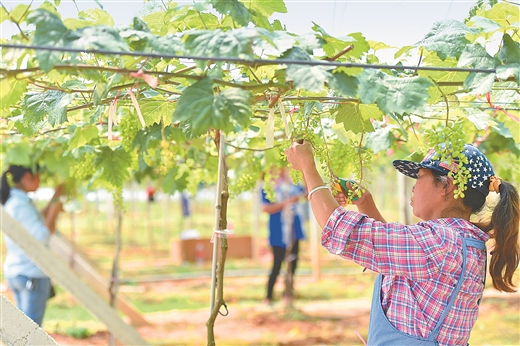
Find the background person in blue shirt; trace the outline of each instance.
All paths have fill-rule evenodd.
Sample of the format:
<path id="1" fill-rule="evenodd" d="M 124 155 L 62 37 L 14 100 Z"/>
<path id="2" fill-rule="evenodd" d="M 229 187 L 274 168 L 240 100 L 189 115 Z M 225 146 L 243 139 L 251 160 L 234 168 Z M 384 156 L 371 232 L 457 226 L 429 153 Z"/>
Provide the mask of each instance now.
<path id="1" fill-rule="evenodd" d="M 29 168 L 13 165 L 2 175 L 0 189 L 1 202 L 6 212 L 17 221 L 33 236 L 48 248 L 50 235 L 54 232 L 57 218 L 62 209 L 62 205 L 59 199 L 62 193 L 61 185 L 56 188 L 54 195 L 49 203 L 41 212 L 36 209 L 27 193 L 36 191 L 40 184 L 40 177 L 38 172 L 34 172 Z M 17 307 L 41 327 L 46 307 L 47 300 L 50 296 L 51 290 L 50 280 L 9 237 L 4 235 L 7 252 L 4 267 L 4 272 L 9 288 L 14 294 Z"/>
<path id="2" fill-rule="evenodd" d="M 288 173 L 288 168 L 280 168 L 280 173 L 278 178 L 274 187 L 275 197 L 275 201 L 270 201 L 267 197 L 266 191 L 262 187 L 262 210 L 270 214 L 268 223 L 269 235 L 269 243 L 271 247 L 273 255 L 273 262 L 267 285 L 267 292 L 265 302 L 271 305 L 273 298 L 273 289 L 280 271 L 282 263 L 286 257 L 287 244 L 290 244 L 291 255 L 290 270 L 293 276 L 297 266 L 299 246 L 299 240 L 304 239 L 303 220 L 302 206 L 298 203 L 299 199 L 306 197 L 306 188 L 301 185 L 294 185 Z M 265 185 L 270 182 L 264 182 Z"/>

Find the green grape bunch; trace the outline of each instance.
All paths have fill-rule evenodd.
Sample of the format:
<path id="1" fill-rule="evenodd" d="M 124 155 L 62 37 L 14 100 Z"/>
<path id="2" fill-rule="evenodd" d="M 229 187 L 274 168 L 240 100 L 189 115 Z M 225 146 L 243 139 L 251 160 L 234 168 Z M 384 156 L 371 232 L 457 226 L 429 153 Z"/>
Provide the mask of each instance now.
<path id="1" fill-rule="evenodd" d="M 139 124 L 137 118 L 130 115 L 122 117 L 119 123 L 119 133 L 121 137 L 122 144 L 125 151 L 130 152 L 133 148 L 133 142 L 139 130 Z"/>
<path id="2" fill-rule="evenodd" d="M 86 153 L 78 162 L 78 163 L 70 168 L 70 176 L 75 178 L 75 180 L 83 181 L 90 180 L 93 176 L 97 170 L 94 163 L 96 156 L 94 153 Z"/>
<path id="3" fill-rule="evenodd" d="M 467 183 L 471 175 L 467 168 L 464 165 L 468 163 L 467 157 L 463 154 L 465 147 L 465 135 L 462 127 L 462 123 L 455 123 L 452 127 L 442 126 L 434 126 L 429 130 L 426 131 L 426 138 L 430 147 L 434 149 L 437 155 L 432 159 L 442 162 L 446 162 L 448 167 L 457 166 L 456 172 L 450 171 L 448 175 L 453 177 L 455 186 L 457 186 L 454 192 L 454 198 L 464 198 L 464 192 L 467 188 Z"/>
<path id="4" fill-rule="evenodd" d="M 158 156 L 160 159 L 156 168 L 157 173 L 162 176 L 164 176 L 172 169 L 177 165 L 175 160 L 176 154 L 175 146 L 171 145 L 169 141 L 165 140 L 161 140 L 159 147 L 159 152 Z"/>

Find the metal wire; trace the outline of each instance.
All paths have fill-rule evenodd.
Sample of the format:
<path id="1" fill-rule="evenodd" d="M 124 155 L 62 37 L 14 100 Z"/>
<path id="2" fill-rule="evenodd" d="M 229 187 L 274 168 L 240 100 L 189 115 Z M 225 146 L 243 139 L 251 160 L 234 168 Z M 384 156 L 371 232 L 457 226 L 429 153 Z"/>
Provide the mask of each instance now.
<path id="1" fill-rule="evenodd" d="M 294 65 L 323 66 L 353 68 L 389 69 L 404 70 L 421 70 L 440 71 L 463 72 L 487 73 L 492 74 L 496 73 L 496 69 L 467 68 L 449 67 L 421 66 L 387 65 L 331 62 L 324 60 L 303 60 L 281 59 L 266 60 L 262 59 L 246 59 L 231 57 L 198 56 L 186 55 L 180 55 L 164 53 L 140 52 L 136 51 L 128 52 L 105 50 L 94 50 L 65 47 L 55 47 L 35 45 L 0 44 L 1 48 L 24 49 L 28 49 L 76 53 L 85 53 L 105 55 L 116 55 L 153 58 L 182 59 L 205 61 L 215 61 L 241 63 L 249 65 Z"/>

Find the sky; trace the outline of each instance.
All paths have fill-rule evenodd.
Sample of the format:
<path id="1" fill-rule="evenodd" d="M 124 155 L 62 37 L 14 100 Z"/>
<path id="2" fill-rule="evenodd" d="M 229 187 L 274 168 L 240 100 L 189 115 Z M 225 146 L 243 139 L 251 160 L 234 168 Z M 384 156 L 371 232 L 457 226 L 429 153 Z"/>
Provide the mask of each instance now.
<path id="1" fill-rule="evenodd" d="M 390 45 L 398 46 L 411 45 L 421 40 L 429 31 L 434 23 L 447 19 L 455 19 L 462 21 L 468 14 L 476 0 L 439 0 L 435 1 L 413 0 L 381 0 L 377 1 L 365 0 L 360 1 L 342 0 L 300 1 L 286 0 L 287 14 L 276 14 L 271 18 L 278 19 L 287 26 L 287 30 L 299 34 L 305 34 L 312 31 L 313 22 L 319 25 L 332 36 L 340 38 L 354 32 L 360 32 L 369 40 L 380 41 Z M 126 25 L 143 8 L 144 1 L 98 0 L 113 18 L 117 25 Z M 63 18 L 76 17 L 77 11 L 72 0 L 62 0 L 58 8 Z M 12 23 L 3 23 L 0 27 L 0 34 L 2 38 L 8 38 L 18 30 Z M 80 10 L 99 7 L 94 0 L 76 0 L 76 4 Z M 9 10 L 21 3 L 30 3 L 24 0 L 2 0 L 3 5 Z M 43 1 L 35 0 L 32 5 L 37 5 Z M 193 1 L 185 1 L 181 0 L 176 3 L 188 3 Z"/>

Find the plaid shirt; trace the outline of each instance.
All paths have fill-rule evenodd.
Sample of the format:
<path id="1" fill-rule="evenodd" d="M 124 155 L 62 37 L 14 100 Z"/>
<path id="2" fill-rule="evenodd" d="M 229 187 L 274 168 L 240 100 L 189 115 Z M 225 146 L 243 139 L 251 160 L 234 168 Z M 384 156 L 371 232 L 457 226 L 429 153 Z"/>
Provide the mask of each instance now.
<path id="1" fill-rule="evenodd" d="M 412 225 L 405 225 L 398 223 L 381 223 L 362 214 L 338 207 L 332 214 L 322 233 L 322 245 L 331 253 L 353 261 L 373 271 L 384 275 L 381 294 L 382 300 L 382 307 L 389 321 L 400 331 L 414 336 L 427 337 L 440 317 L 461 274 L 462 264 L 462 236 L 485 241 L 490 238 L 487 234 L 466 220 L 453 218 L 431 220 Z M 485 252 L 472 247 L 468 247 L 466 278 L 451 310 L 441 328 L 438 338 L 440 345 L 466 345 L 470 336 L 470 332 L 478 316 L 478 303 L 482 296 L 484 285 L 486 256 Z"/>

